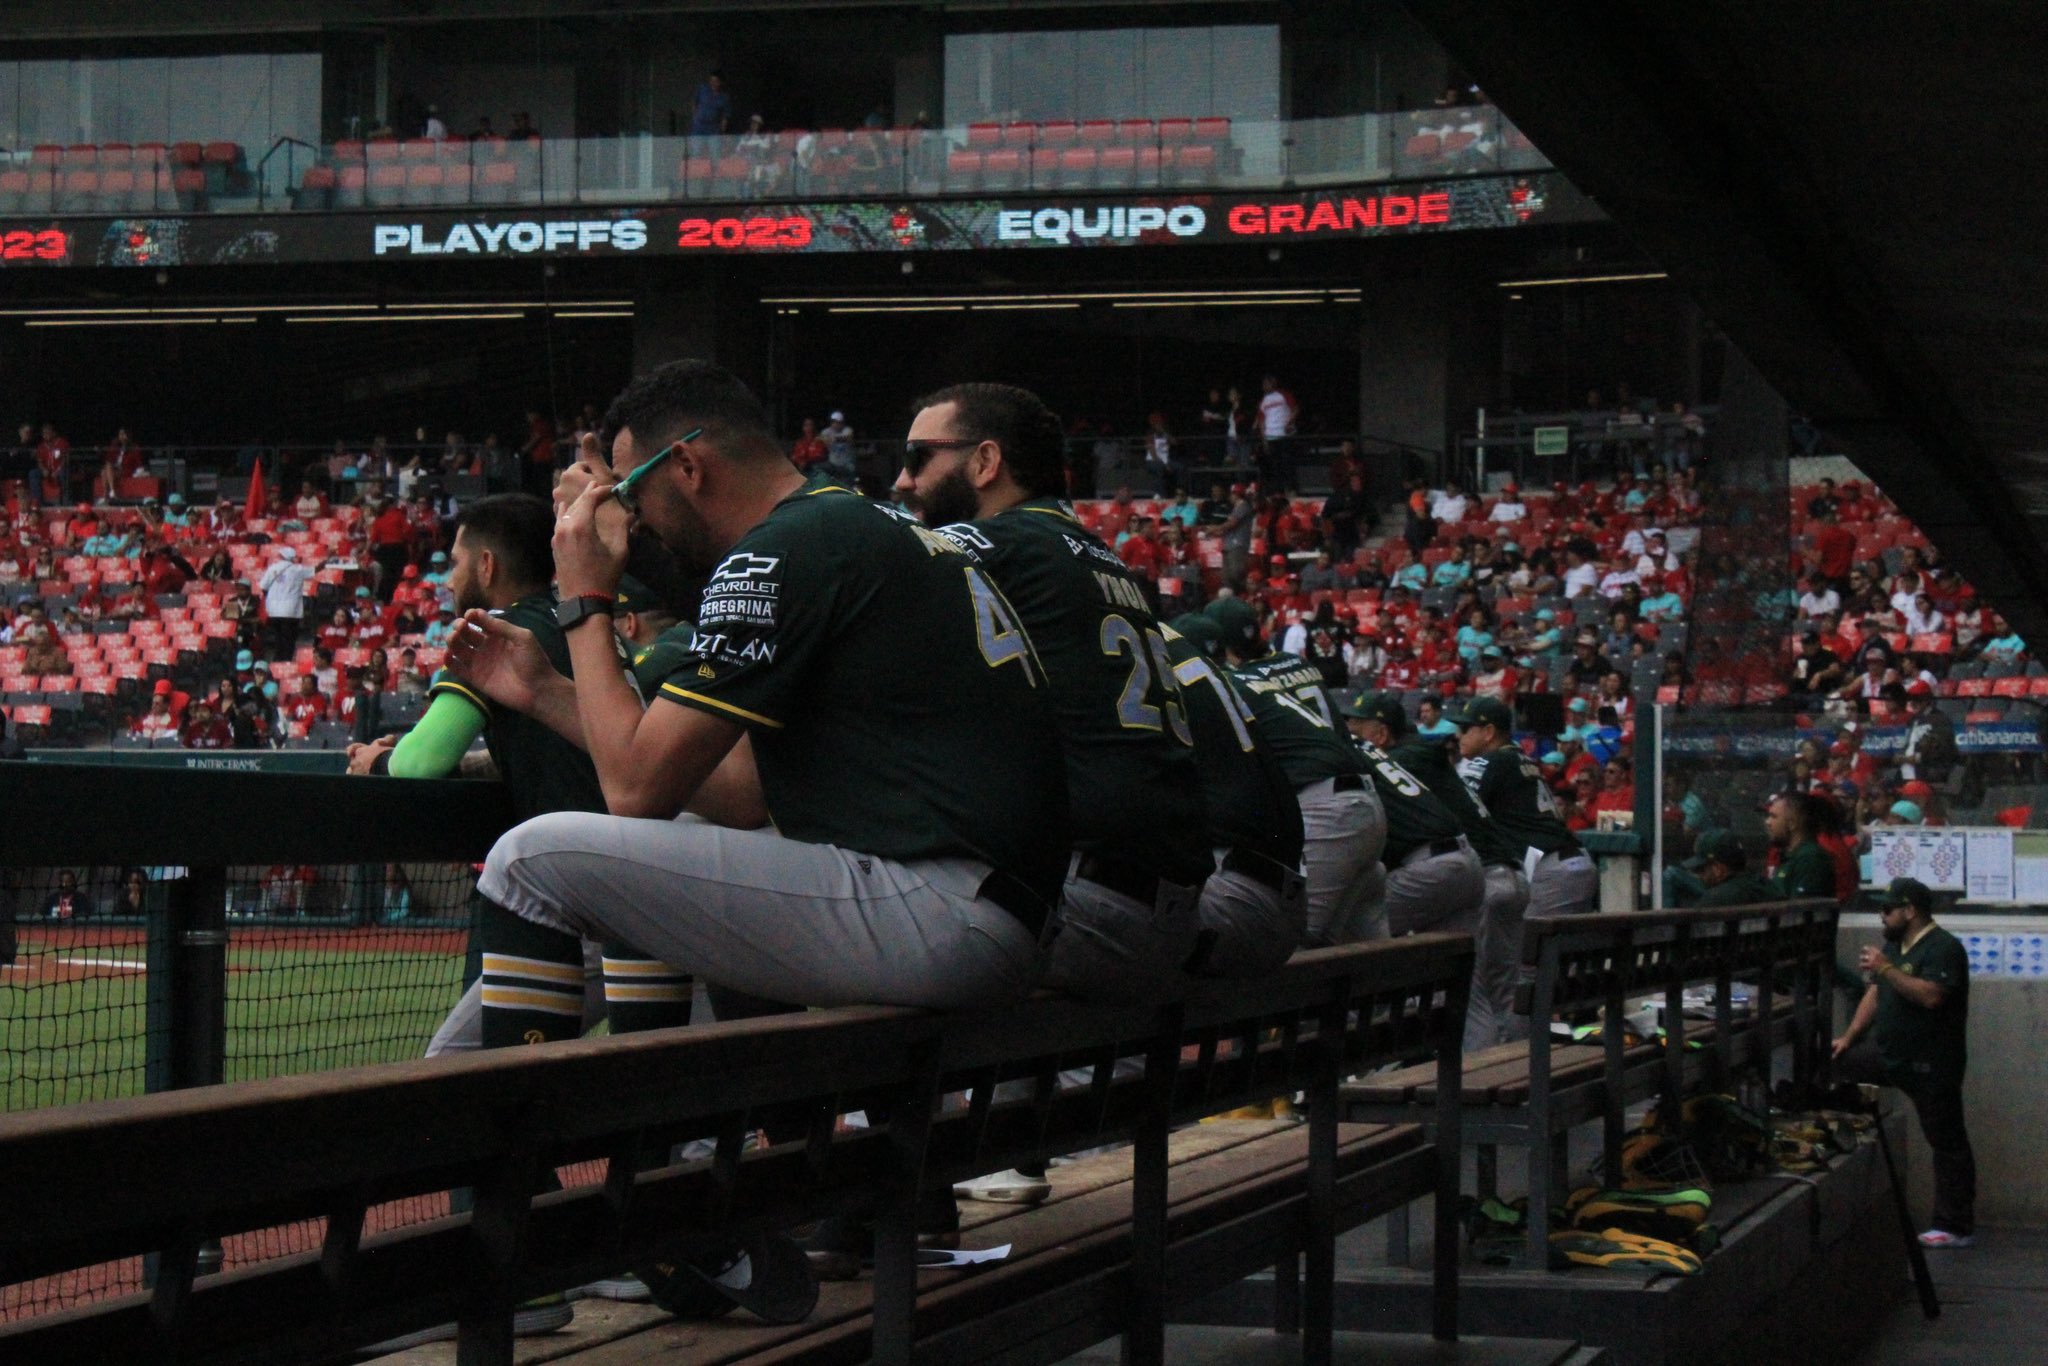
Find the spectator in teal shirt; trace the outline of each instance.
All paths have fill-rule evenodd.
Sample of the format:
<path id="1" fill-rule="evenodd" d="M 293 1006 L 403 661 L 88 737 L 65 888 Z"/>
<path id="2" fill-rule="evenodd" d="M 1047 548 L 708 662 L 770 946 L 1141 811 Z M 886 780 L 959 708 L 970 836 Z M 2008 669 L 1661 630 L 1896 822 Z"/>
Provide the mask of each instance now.
<path id="1" fill-rule="evenodd" d="M 1554 652 L 1562 649 L 1562 633 L 1556 622 L 1555 611 L 1544 607 L 1533 614 L 1537 625 L 1528 642 L 1528 647 L 1532 653 L 1540 654 Z"/>
<path id="2" fill-rule="evenodd" d="M 1433 586 L 1455 588 L 1463 586 L 1470 579 L 1471 567 L 1467 551 L 1461 546 L 1450 558 L 1437 565 L 1430 579 Z"/>
<path id="3" fill-rule="evenodd" d="M 1391 585 L 1419 592 L 1429 585 L 1429 571 L 1422 561 L 1421 552 L 1411 548 L 1409 561 L 1397 569 L 1390 579 Z"/>
<path id="4" fill-rule="evenodd" d="M 1495 636 L 1487 627 L 1486 613 L 1483 608 L 1474 607 L 1468 614 L 1467 623 L 1457 629 L 1456 642 L 1459 656 L 1468 662 L 1477 660 L 1484 648 L 1495 644 Z"/>
<path id="5" fill-rule="evenodd" d="M 1638 609 L 1641 619 L 1657 623 L 1682 621 L 1684 614 L 1684 604 L 1681 597 L 1670 589 L 1668 579 L 1653 576 L 1652 581 L 1646 585 L 1647 594 L 1639 604 Z"/>

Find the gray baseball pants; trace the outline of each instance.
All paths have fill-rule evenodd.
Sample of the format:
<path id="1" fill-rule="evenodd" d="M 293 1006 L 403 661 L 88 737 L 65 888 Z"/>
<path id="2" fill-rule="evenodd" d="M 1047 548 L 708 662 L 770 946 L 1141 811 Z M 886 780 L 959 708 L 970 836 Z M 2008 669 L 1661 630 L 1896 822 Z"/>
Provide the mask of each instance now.
<path id="1" fill-rule="evenodd" d="M 944 1010 L 995 1007 L 1021 1000 L 1038 981 L 1043 957 L 1033 933 L 1011 913 L 977 895 L 990 867 L 964 857 L 900 862 L 830 846 L 790 840 L 771 830 L 739 831 L 696 820 L 659 821 L 583 813 L 552 813 L 526 821 L 497 840 L 478 885 L 483 896 L 526 919 L 592 940 L 624 940 L 679 970 L 752 996 L 801 1005 L 893 1004 Z M 481 1037 L 480 983 L 468 992 L 435 1041 L 444 1049 L 471 1046 Z"/>
<path id="2" fill-rule="evenodd" d="M 1566 857 L 1555 853 L 1544 854 L 1533 864 L 1525 919 L 1542 919 L 1595 912 L 1598 908 L 1598 869 L 1591 857 L 1583 852 Z M 1533 969 L 1521 963 L 1521 937 L 1518 932 L 1509 950 L 1502 1032 L 1507 1042 L 1526 1038 L 1531 1022 L 1511 1010 L 1515 984 L 1532 979 Z M 1502 997 L 1495 997 L 1496 1008 L 1501 1005 Z"/>
<path id="3" fill-rule="evenodd" d="M 1122 1002 L 1136 995 L 1165 999 L 1178 994 L 1185 981 L 1180 971 L 1195 950 L 1201 924 L 1199 916 L 1201 889 L 1161 881 L 1151 905 L 1073 874 L 1083 857 L 1074 855 L 1058 916 L 1059 930 L 1052 943 L 1043 975 L 1044 986 L 1087 1000 Z"/>
<path id="4" fill-rule="evenodd" d="M 1210 943 L 1195 976 L 1234 978 L 1258 977 L 1283 965 L 1302 942 L 1306 927 L 1306 886 L 1300 873 L 1271 864 L 1283 885 L 1279 888 L 1222 864 L 1231 851 L 1221 848 L 1216 851 L 1218 866 L 1203 887 L 1199 907 L 1201 932 Z"/>
<path id="5" fill-rule="evenodd" d="M 1422 931 L 1475 932 L 1482 919 L 1485 877 L 1483 867 L 1465 836 L 1459 835 L 1456 850 L 1433 854 L 1427 845 L 1411 851 L 1397 866 L 1388 869 L 1385 878 L 1385 906 L 1390 932 L 1395 938 Z"/>
<path id="6" fill-rule="evenodd" d="M 1307 900 L 1305 946 L 1318 947 L 1358 940 L 1386 939 L 1389 932 L 1383 902 L 1376 909 L 1373 902 L 1386 828 L 1384 809 L 1370 783 L 1339 789 L 1336 779 L 1325 779 L 1300 788 L 1297 794 L 1304 824 L 1304 868 Z"/>
<path id="7" fill-rule="evenodd" d="M 1517 1027 L 1513 997 L 1518 979 L 1522 929 L 1530 894 L 1529 880 L 1520 868 L 1494 863 L 1484 868 L 1484 895 L 1463 1045 L 1467 1052 L 1490 1047 L 1514 1037 L 1526 1037 L 1526 1021 Z"/>

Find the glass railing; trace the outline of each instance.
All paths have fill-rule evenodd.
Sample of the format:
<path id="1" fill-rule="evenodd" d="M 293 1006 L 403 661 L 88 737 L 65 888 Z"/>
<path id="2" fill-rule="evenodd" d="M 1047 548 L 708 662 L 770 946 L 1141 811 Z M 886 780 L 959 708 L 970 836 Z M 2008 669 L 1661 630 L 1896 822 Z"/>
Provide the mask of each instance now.
<path id="1" fill-rule="evenodd" d="M 1541 171 L 1550 163 L 1490 105 L 1290 121 L 1208 118 L 976 124 L 942 129 L 799 130 L 738 136 L 341 141 L 319 146 L 286 138 L 263 150 L 230 143 L 54 145 L 0 153 L 0 215 L 271 212 L 519 204 L 622 206 L 698 201 L 719 203 L 1292 189 Z"/>

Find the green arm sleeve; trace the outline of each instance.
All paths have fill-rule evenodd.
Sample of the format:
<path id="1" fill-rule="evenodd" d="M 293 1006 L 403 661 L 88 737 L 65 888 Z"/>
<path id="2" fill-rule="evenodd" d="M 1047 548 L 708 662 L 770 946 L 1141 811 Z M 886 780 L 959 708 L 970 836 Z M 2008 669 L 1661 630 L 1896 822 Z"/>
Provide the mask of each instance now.
<path id="1" fill-rule="evenodd" d="M 437 693 L 423 717 L 398 743 L 389 757 L 388 771 L 391 776 L 406 778 L 439 778 L 453 775 L 465 754 L 486 725 L 486 714 L 466 697 L 450 690 Z"/>

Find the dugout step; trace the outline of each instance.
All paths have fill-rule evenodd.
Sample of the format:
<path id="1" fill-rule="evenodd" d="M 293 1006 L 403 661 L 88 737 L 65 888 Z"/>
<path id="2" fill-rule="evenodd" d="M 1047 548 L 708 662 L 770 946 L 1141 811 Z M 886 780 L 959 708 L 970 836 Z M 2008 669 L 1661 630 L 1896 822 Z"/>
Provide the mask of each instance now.
<path id="1" fill-rule="evenodd" d="M 1439 1342 L 1426 1335 L 1341 1331 L 1334 1334 L 1332 1360 L 1335 1366 L 1512 1366 L 1606 1366 L 1614 1360 L 1604 1349 L 1584 1347 L 1570 1341 L 1473 1337 L 1450 1343 Z M 1260 1329 L 1174 1324 L 1166 1327 L 1166 1360 L 1178 1366 L 1280 1366 L 1301 1361 L 1300 1339 Z M 1112 1340 L 1069 1359 L 1065 1366 L 1114 1366 L 1120 1359 L 1120 1345 Z"/>
<path id="2" fill-rule="evenodd" d="M 1716 1184 L 1714 1216 L 1723 1240 L 1697 1277 L 1679 1277 L 1586 1268 L 1558 1271 L 1492 1267 L 1467 1258 L 1461 1271 L 1459 1331 L 1477 1338 L 1518 1334 L 1573 1341 L 1608 1349 L 1616 1366 L 1699 1366 L 1726 1361 L 1739 1342 L 1743 1360 L 1828 1362 L 1848 1359 L 1912 1288 L 1880 1154 L 1867 1142 L 1810 1178 L 1782 1176 Z M 1340 1330 L 1424 1333 L 1430 1322 L 1430 1279 L 1427 1270 L 1430 1226 L 1425 1200 L 1411 1210 L 1411 1252 L 1407 1265 L 1388 1265 L 1384 1221 L 1355 1230 L 1339 1239 L 1335 1313 Z M 1259 1276 L 1189 1306 L 1176 1317 L 1219 1325 L 1262 1326 L 1270 1321 L 1273 1291 L 1270 1276 Z M 1598 1149 L 1583 1127 L 1573 1135 L 1572 1169 L 1582 1171 Z M 1501 1150 L 1502 1187 L 1520 1190 L 1519 1154 Z M 1905 1119 L 1888 1115 L 1893 1152 L 1905 1153 Z"/>

